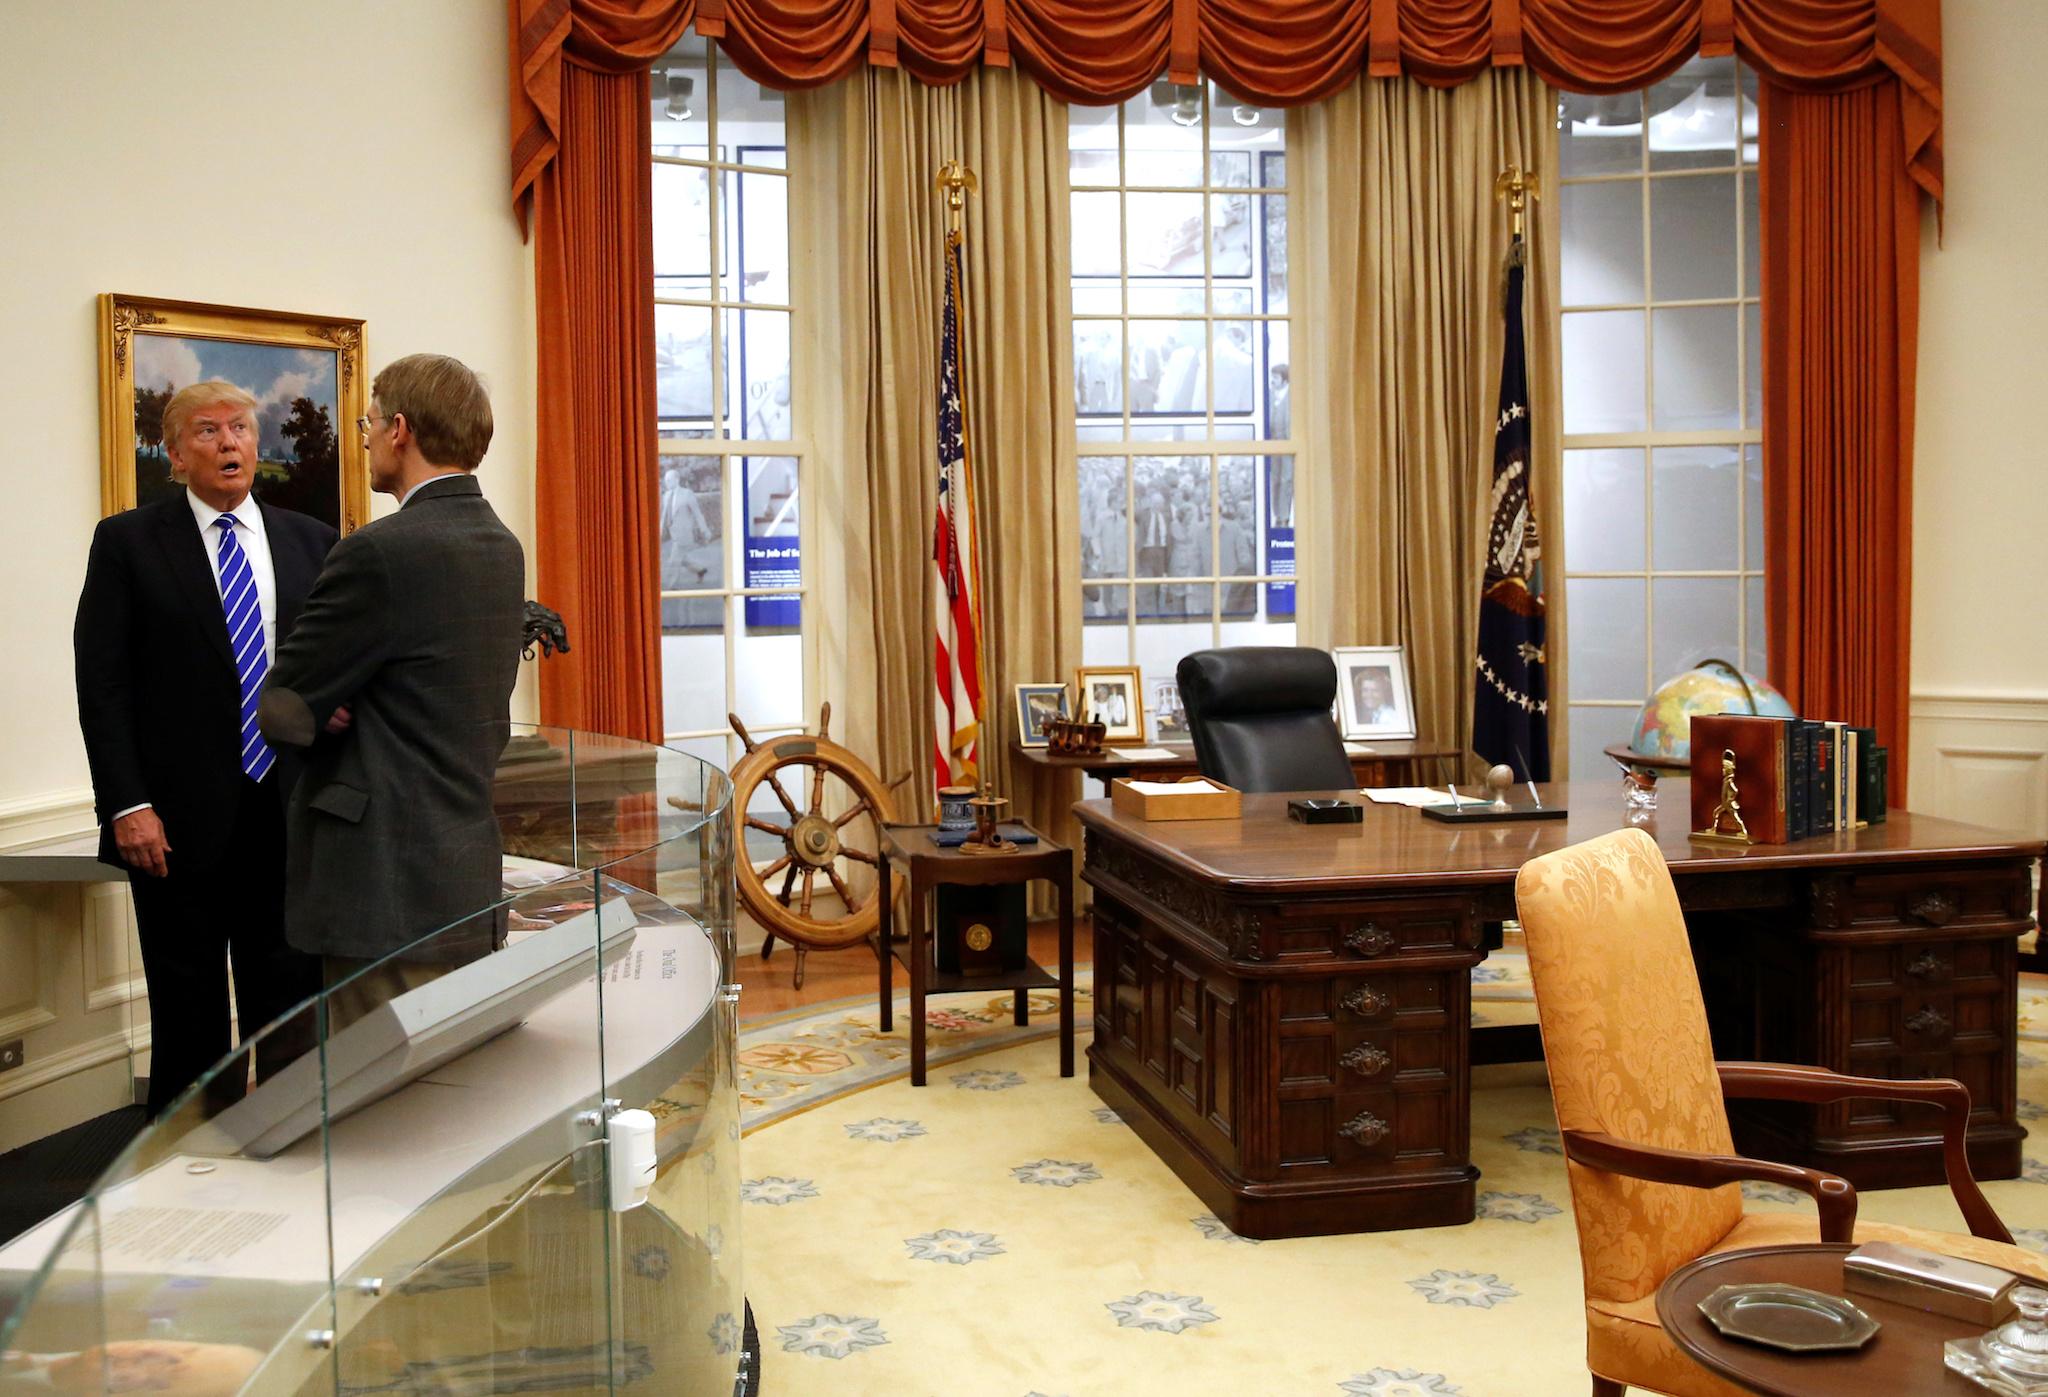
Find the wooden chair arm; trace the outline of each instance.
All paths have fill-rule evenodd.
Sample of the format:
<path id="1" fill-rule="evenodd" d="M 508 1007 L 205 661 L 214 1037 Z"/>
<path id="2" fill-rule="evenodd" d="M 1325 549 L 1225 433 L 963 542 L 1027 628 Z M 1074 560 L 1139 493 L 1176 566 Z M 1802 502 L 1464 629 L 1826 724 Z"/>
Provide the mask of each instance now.
<path id="1" fill-rule="evenodd" d="M 1797 1189 L 1815 1199 L 1823 1242 L 1851 1242 L 1858 1205 L 1854 1187 L 1841 1177 L 1797 1166 L 1730 1155 L 1709 1155 L 1626 1142 L 1604 1132 L 1561 1131 L 1565 1155 L 1574 1162 L 1643 1181 L 1706 1189 L 1746 1180 L 1777 1183 Z"/>
<path id="2" fill-rule="evenodd" d="M 1942 1143 L 1945 1171 L 1952 1192 L 1973 1235 L 2009 1244 L 2013 1239 L 1975 1182 L 1966 1151 L 1970 1101 L 1967 1087 L 1953 1079 L 1895 1080 L 1846 1075 L 1811 1066 L 1749 1062 L 1717 1062 L 1725 1096 L 1824 1104 L 1860 1097 L 1923 1102 L 1938 1107 L 1943 1113 Z"/>

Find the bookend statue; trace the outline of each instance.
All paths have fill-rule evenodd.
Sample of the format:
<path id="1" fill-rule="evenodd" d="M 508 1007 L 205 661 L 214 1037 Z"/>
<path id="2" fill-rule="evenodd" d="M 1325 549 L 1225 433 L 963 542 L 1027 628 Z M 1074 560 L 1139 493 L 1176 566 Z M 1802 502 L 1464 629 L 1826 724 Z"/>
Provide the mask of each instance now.
<path id="1" fill-rule="evenodd" d="M 521 654 L 523 659 L 534 659 L 536 646 L 543 655 L 568 652 L 571 648 L 566 633 L 565 625 L 560 614 L 530 598 L 524 604 L 524 618 Z"/>

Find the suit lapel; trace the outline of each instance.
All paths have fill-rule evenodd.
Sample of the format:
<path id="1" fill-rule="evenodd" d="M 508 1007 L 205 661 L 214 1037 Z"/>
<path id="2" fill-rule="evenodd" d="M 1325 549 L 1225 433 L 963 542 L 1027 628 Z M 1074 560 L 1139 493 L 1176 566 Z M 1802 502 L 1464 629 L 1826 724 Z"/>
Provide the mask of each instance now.
<path id="1" fill-rule="evenodd" d="M 226 628 L 223 607 L 204 544 L 185 498 L 180 494 L 159 507 L 156 535 L 171 573 L 188 602 L 201 629 L 224 662 L 233 668 L 234 656 Z"/>
<path id="2" fill-rule="evenodd" d="M 317 568 L 302 547 L 297 533 L 283 527 L 279 512 L 259 502 L 273 569 L 278 615 L 275 619 L 280 640 L 289 634 L 295 622 L 299 609 L 317 574 Z"/>

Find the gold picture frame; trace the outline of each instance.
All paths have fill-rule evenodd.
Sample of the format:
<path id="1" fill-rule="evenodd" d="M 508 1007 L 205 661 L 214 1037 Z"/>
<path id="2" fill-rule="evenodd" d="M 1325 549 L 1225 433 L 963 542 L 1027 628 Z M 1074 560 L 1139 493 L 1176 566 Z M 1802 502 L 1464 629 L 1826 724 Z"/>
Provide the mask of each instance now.
<path id="1" fill-rule="evenodd" d="M 1077 670 L 1075 715 L 1084 720 L 1098 720 L 1105 724 L 1105 741 L 1145 741 L 1144 705 L 1140 670 L 1134 666 L 1119 667 L 1085 667 Z"/>
<path id="2" fill-rule="evenodd" d="M 149 430 L 174 390 L 208 378 L 226 378 L 259 399 L 259 465 L 255 494 L 266 503 L 312 515 L 347 533 L 368 519 L 369 491 L 367 455 L 354 423 L 368 411 L 363 320 L 309 315 L 108 293 L 99 296 L 103 515 L 115 514 L 175 491 L 166 448 Z"/>

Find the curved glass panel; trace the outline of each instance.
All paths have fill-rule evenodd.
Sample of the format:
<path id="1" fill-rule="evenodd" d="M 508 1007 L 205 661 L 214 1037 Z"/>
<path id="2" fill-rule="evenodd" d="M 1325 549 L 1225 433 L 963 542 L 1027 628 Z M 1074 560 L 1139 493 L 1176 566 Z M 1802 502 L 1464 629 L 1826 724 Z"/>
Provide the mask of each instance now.
<path id="1" fill-rule="evenodd" d="M 325 959 L 326 990 L 245 1040 L 138 1136 L 83 1200 L 0 1248 L 0 1394 L 130 1391 L 141 1375 L 192 1392 L 731 1391 L 741 1358 L 730 786 L 717 768 L 667 748 L 557 729 L 518 726 L 499 763 L 494 802 L 502 853 L 496 894 L 424 936 L 399 927 L 359 929 L 366 957 Z"/>

